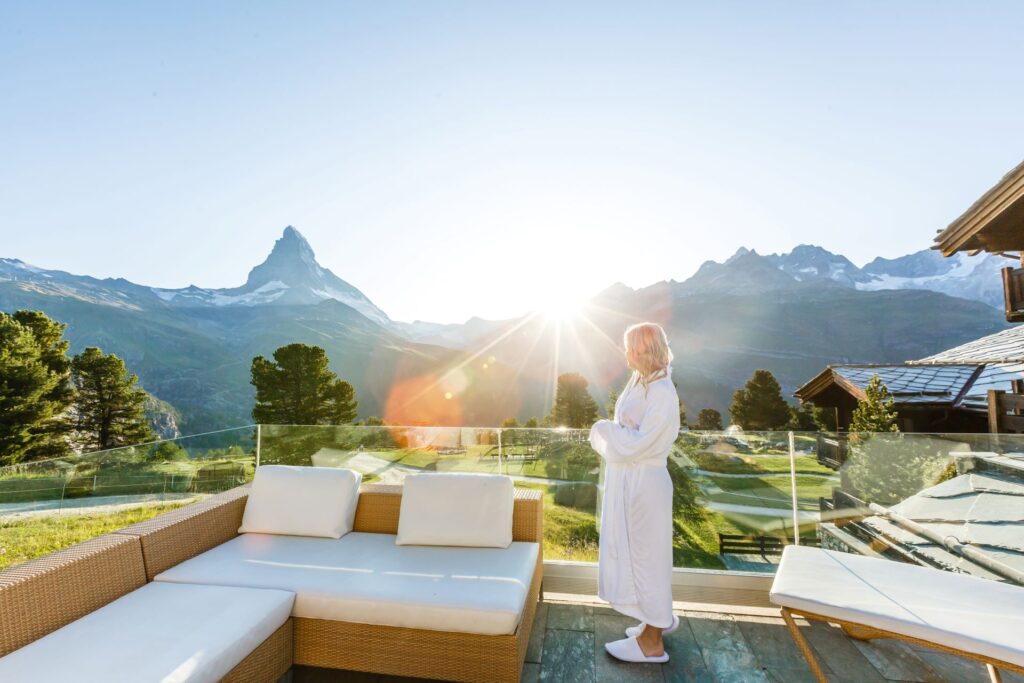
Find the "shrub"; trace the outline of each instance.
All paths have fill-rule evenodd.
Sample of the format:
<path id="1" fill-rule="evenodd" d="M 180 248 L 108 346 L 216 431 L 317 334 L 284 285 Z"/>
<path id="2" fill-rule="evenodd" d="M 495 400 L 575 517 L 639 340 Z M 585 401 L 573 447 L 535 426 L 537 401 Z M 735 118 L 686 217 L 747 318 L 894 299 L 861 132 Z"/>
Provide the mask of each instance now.
<path id="1" fill-rule="evenodd" d="M 556 486 L 554 493 L 554 502 L 558 505 L 589 511 L 596 511 L 597 497 L 597 488 L 595 484 L 587 483 L 569 483 Z"/>

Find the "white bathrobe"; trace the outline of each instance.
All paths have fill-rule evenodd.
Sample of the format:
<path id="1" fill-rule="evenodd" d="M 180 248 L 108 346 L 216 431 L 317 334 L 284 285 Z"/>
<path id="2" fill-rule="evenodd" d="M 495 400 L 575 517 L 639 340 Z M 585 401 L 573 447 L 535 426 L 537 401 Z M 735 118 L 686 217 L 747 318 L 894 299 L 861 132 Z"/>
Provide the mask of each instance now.
<path id="1" fill-rule="evenodd" d="M 667 459 L 680 428 L 678 394 L 669 376 L 651 383 L 645 392 L 643 385 L 630 383 L 616 401 L 614 421 L 600 420 L 591 429 L 589 441 L 605 462 L 599 553 L 599 595 L 617 611 L 659 628 L 667 628 L 673 624 L 672 607 L 673 526 L 672 511 L 673 487 L 667 468 Z"/>

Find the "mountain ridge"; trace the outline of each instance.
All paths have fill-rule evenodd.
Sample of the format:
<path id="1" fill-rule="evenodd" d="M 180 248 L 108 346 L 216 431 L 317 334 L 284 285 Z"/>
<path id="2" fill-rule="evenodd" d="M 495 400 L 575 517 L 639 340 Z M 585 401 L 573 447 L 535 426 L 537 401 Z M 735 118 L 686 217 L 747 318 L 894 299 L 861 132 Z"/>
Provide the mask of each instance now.
<path id="1" fill-rule="evenodd" d="M 509 416 L 541 416 L 548 410 L 558 372 L 578 371 L 587 376 L 599 405 L 625 374 L 617 341 L 627 325 L 647 319 L 664 324 L 673 342 L 677 383 L 692 410 L 707 406 L 725 410 L 732 392 L 759 366 L 773 370 L 787 393 L 830 362 L 897 362 L 925 356 L 1006 327 L 998 310 L 987 303 L 1000 282 L 994 270 L 1003 263 L 959 258 L 939 263 L 930 252 L 873 261 L 860 269 L 846 258 L 814 245 L 799 245 L 787 253 L 763 255 L 743 247 L 723 262 L 707 261 L 686 280 L 665 280 L 636 289 L 616 282 L 595 295 L 584 308 L 590 326 L 563 322 L 535 312 L 503 321 L 473 317 L 462 323 L 404 322 L 391 320 L 365 294 L 318 263 L 313 249 L 297 229 L 288 225 L 266 259 L 250 271 L 243 286 L 222 289 L 149 287 L 118 278 L 99 279 L 35 267 L 16 259 L 0 259 L 0 310 L 38 309 L 67 324 L 73 352 L 94 344 L 123 357 L 148 391 L 180 411 L 179 423 L 192 432 L 248 423 L 253 398 L 247 370 L 253 355 L 269 355 L 280 345 L 298 341 L 325 347 L 333 370 L 356 386 L 361 416 L 378 415 L 392 422 L 487 425 Z"/>

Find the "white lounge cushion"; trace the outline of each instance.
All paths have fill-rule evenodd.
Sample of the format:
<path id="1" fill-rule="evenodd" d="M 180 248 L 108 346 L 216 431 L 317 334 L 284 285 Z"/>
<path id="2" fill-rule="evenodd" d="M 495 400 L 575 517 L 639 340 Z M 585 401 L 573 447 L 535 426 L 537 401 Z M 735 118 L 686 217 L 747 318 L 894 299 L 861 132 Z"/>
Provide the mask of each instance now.
<path id="1" fill-rule="evenodd" d="M 174 683 L 178 682 L 203 683 L 219 681 L 281 626 L 289 617 L 295 595 L 284 591 L 161 583 L 150 583 L 0 659 L 0 681 L 42 683 L 66 683 L 70 681 L 102 681 L 106 683 Z"/>
<path id="2" fill-rule="evenodd" d="M 155 581 L 220 584 L 289 590 L 296 594 L 293 616 L 410 628 L 494 635 L 515 633 L 538 558 L 538 544 L 517 542 L 504 549 L 482 548 L 447 548 L 395 545 L 395 535 L 353 532 L 338 540 L 249 534 L 238 537 L 159 574 Z"/>
<path id="3" fill-rule="evenodd" d="M 514 501 L 514 488 L 511 478 L 497 475 L 462 473 L 409 474 L 404 480 L 396 542 L 400 545 L 426 545 L 506 548 L 511 544 Z"/>
<path id="4" fill-rule="evenodd" d="M 256 471 L 244 512 L 240 533 L 264 533 L 332 538 L 337 539 L 352 530 L 357 503 L 361 475 L 349 469 L 324 467 L 301 467 L 270 465 L 259 467 Z"/>
<path id="5" fill-rule="evenodd" d="M 772 602 L 779 605 L 894 632 L 1019 665 L 1024 664 L 1024 587 L 887 560 L 813 548 L 789 546 L 784 551 L 770 594 Z"/>

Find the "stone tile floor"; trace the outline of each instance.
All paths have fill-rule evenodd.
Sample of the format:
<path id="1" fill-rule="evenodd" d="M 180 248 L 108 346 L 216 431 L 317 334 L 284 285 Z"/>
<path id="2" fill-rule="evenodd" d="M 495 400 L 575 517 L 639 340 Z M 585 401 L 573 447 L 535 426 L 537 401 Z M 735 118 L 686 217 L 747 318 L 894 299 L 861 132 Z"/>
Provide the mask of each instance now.
<path id="1" fill-rule="evenodd" d="M 546 682 L 682 683 L 691 681 L 701 683 L 813 683 L 814 677 L 778 614 L 770 609 L 721 607 L 721 611 L 705 611 L 709 607 L 695 605 L 693 610 L 678 610 L 682 627 L 665 638 L 670 661 L 663 665 L 622 664 L 605 654 L 603 643 L 623 637 L 623 630 L 636 622 L 605 607 L 579 602 L 545 601 L 538 609 L 522 679 L 523 683 Z M 840 629 L 819 623 L 800 622 L 832 681 L 847 683 L 884 683 L 889 680 L 922 683 L 954 683 L 985 682 L 989 680 L 984 666 L 941 652 L 888 640 L 865 642 L 849 639 Z M 395 683 L 407 679 L 297 667 L 291 673 L 292 683 L 319 683 L 352 682 Z M 1024 676 L 1003 673 L 1005 683 L 1024 683 Z"/>

